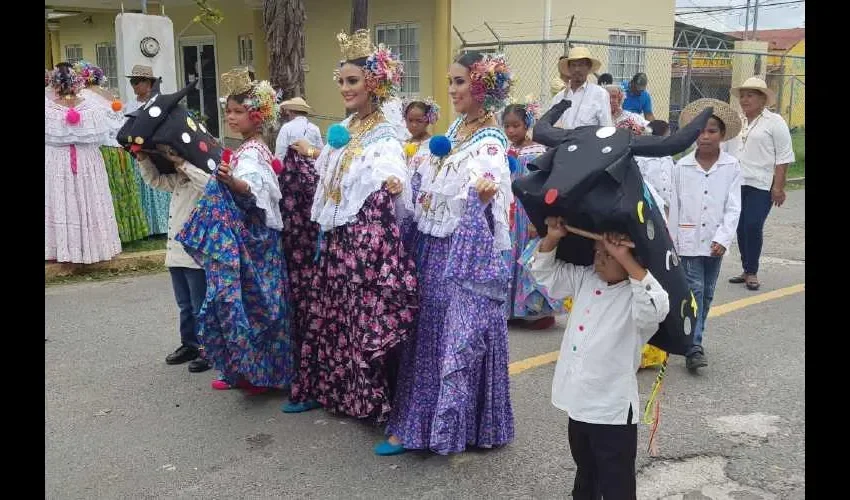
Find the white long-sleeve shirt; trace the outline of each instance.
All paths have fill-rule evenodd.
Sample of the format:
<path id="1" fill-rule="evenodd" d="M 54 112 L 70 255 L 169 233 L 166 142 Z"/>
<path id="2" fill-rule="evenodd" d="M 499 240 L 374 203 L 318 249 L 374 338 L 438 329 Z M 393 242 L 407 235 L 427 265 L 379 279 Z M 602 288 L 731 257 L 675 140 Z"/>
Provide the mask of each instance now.
<path id="1" fill-rule="evenodd" d="M 669 295 L 648 271 L 643 280 L 630 279 L 611 285 L 601 279 L 592 266 L 579 266 L 556 260 L 554 251 L 543 253 L 538 249 L 530 261 L 530 273 L 537 282 L 546 288 L 553 299 L 561 300 L 572 295 L 573 306 L 564 335 L 552 385 L 552 405 L 568 413 L 573 420 L 595 424 L 622 425 L 637 422 L 639 413 L 639 397 L 636 373 L 639 367 L 642 347 L 656 331 L 669 312 Z M 632 422 L 627 422 L 630 407 L 632 411 Z"/>
<path id="2" fill-rule="evenodd" d="M 671 183 L 672 191 L 668 226 L 678 254 L 682 256 L 711 256 L 711 242 L 717 242 L 728 250 L 735 237 L 741 210 L 741 196 L 742 170 L 737 159 L 722 151 L 714 165 L 707 172 L 699 165 L 693 152 L 680 159 L 673 171 Z"/>
<path id="3" fill-rule="evenodd" d="M 323 149 L 323 143 L 320 129 L 305 117 L 299 115 L 282 125 L 277 136 L 274 153 L 276 157 L 282 160 L 286 155 L 288 149 L 297 139 L 306 139 L 312 146 L 318 150 Z"/>
<path id="4" fill-rule="evenodd" d="M 610 99 L 608 92 L 603 88 L 587 81 L 574 91 L 568 87 L 556 94 L 550 104 L 550 108 L 564 99 L 570 100 L 572 104 L 557 121 L 555 126 L 566 129 L 572 129 L 583 126 L 613 126 L 613 121 L 611 116 Z"/>
<path id="5" fill-rule="evenodd" d="M 196 269 L 200 269 L 199 265 L 187 254 L 182 245 L 173 238 L 182 230 L 190 215 L 204 191 L 210 177 L 206 172 L 187 162 L 180 166 L 175 167 L 178 173 L 168 174 L 162 174 L 149 159 L 138 162 L 141 175 L 144 181 L 155 189 L 172 193 L 169 210 L 168 231 L 168 238 L 166 248 L 166 259 L 165 263 L 167 267 L 182 267 Z"/>

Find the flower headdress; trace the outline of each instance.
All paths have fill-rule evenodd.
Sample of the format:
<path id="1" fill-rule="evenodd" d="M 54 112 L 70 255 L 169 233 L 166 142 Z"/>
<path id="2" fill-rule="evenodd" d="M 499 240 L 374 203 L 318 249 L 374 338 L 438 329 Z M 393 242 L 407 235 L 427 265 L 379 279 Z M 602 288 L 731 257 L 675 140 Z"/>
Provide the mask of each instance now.
<path id="1" fill-rule="evenodd" d="M 440 114 L 440 107 L 431 96 L 423 99 L 419 98 L 411 98 L 403 100 L 403 112 L 405 116 L 411 104 L 416 102 L 420 102 L 424 104 L 426 108 L 425 117 L 426 122 L 430 125 L 434 124 L 439 120 Z"/>
<path id="2" fill-rule="evenodd" d="M 471 66 L 470 70 L 470 84 L 472 96 L 477 102 L 481 103 L 486 111 L 493 112 L 504 107 L 509 98 L 513 83 L 513 78 L 504 55 L 484 55 L 482 59 Z"/>
<path id="3" fill-rule="evenodd" d="M 525 122 L 528 129 L 531 129 L 540 117 L 541 110 L 541 106 L 538 100 L 532 95 L 528 95 L 525 99 L 525 107 L 526 111 Z"/>
<path id="4" fill-rule="evenodd" d="M 86 61 L 81 60 L 74 64 L 74 69 L 82 80 L 86 86 L 101 86 L 105 83 L 107 79 L 102 69 Z"/>
<path id="5" fill-rule="evenodd" d="M 224 104 L 230 96 L 245 94 L 249 96 L 241 103 L 247 108 L 252 119 L 263 124 L 273 124 L 278 120 L 279 108 L 276 102 L 277 94 L 268 81 L 255 81 L 251 79 L 248 69 L 244 68 L 238 68 L 225 73 L 221 77 L 222 90 L 226 97 L 221 100 Z"/>
<path id="6" fill-rule="evenodd" d="M 83 80 L 73 69 L 68 68 L 66 73 L 62 73 L 59 69 L 52 70 L 49 75 L 50 84 L 52 89 L 57 92 L 64 91 L 68 94 L 78 94 L 83 85 Z"/>
<path id="7" fill-rule="evenodd" d="M 382 103 L 398 94 L 400 90 L 403 73 L 403 64 L 398 57 L 394 56 L 389 48 L 382 43 L 376 48 L 372 45 L 368 30 L 359 30 L 350 36 L 345 33 L 338 34 L 337 38 L 343 58 L 339 67 L 348 62 L 366 58 L 362 65 L 365 75 L 366 90 L 375 97 L 378 102 Z M 334 79 L 339 80 L 339 68 L 334 73 Z"/>

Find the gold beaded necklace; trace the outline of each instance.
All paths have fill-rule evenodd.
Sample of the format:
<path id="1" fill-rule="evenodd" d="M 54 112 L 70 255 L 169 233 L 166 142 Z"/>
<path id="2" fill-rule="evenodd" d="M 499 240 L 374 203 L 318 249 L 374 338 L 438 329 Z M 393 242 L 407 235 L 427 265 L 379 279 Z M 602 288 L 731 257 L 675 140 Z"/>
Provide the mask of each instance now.
<path id="1" fill-rule="evenodd" d="M 324 202 L 326 203 L 329 199 L 333 200 L 338 206 L 342 199 L 341 185 L 343 176 L 347 173 L 354 158 L 362 154 L 363 151 L 362 142 L 364 135 L 369 131 L 383 119 L 383 114 L 379 111 L 375 111 L 363 118 L 354 117 L 349 127 L 351 134 L 351 138 L 343 154 L 332 175 L 328 177 L 328 180 L 325 185 Z"/>

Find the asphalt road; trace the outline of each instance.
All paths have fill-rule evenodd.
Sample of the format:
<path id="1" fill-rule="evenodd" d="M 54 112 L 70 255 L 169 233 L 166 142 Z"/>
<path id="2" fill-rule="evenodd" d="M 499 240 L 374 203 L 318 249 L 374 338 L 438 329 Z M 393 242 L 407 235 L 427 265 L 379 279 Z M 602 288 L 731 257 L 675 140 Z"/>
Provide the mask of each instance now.
<path id="1" fill-rule="evenodd" d="M 45 497 L 49 499 L 198 498 L 394 498 L 569 498 L 575 469 L 567 445 L 567 417 L 548 402 L 554 364 L 533 367 L 510 377 L 517 432 L 515 443 L 497 451 L 473 451 L 450 457 L 416 453 L 384 458 L 373 456 L 370 447 L 382 437 L 379 430 L 348 419 L 334 417 L 320 410 L 298 415 L 283 415 L 279 410 L 283 393 L 251 397 L 236 391 L 218 393 L 208 388 L 214 373 L 189 374 L 184 366 L 166 366 L 163 358 L 177 346 L 177 314 L 167 274 L 46 288 L 45 399 Z M 805 292 L 776 297 L 760 295 L 804 283 L 805 265 L 805 190 L 791 191 L 785 206 L 772 212 L 768 224 L 759 293 L 725 281 L 740 270 L 736 249 L 725 259 L 714 305 L 735 303 L 726 313 L 710 319 L 705 341 L 710 366 L 697 376 L 687 373 L 682 357 L 672 359 L 664 387 L 658 457 L 650 459 L 646 450 L 647 426 L 640 426 L 638 490 L 640 499 L 801 499 L 805 497 Z M 511 361 L 517 361 L 559 349 L 563 325 L 545 332 L 511 331 Z M 642 403 L 648 393 L 656 372 L 646 369 L 639 374 Z"/>

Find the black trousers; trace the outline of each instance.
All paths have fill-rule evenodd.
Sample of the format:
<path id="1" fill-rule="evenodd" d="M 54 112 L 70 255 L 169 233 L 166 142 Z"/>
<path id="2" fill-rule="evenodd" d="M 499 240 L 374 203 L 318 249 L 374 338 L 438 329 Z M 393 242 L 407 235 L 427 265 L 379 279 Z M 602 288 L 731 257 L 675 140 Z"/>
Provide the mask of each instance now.
<path id="1" fill-rule="evenodd" d="M 570 419 L 568 425 L 568 436 L 571 452 L 577 467 L 573 493 L 573 498 L 577 500 L 636 500 L 636 475 L 635 468 L 637 445 L 637 424 L 615 425 L 590 424 Z M 628 421 L 632 422 L 632 413 L 630 408 Z"/>

